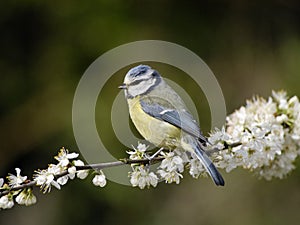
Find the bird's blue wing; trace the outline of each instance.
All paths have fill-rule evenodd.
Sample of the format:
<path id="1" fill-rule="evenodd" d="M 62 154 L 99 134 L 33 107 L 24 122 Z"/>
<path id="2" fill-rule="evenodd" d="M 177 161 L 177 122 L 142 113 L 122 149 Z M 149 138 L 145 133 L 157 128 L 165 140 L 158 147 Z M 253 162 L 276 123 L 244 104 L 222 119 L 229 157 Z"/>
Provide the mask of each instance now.
<path id="1" fill-rule="evenodd" d="M 139 101 L 144 112 L 158 119 L 169 123 L 181 129 L 187 133 L 205 142 L 207 142 L 207 140 L 203 135 L 197 123 L 189 112 L 183 109 L 174 109 L 169 103 L 165 102 L 160 102 L 164 100 L 160 99 L 158 102 L 152 99 L 148 98 L 144 98 Z"/>

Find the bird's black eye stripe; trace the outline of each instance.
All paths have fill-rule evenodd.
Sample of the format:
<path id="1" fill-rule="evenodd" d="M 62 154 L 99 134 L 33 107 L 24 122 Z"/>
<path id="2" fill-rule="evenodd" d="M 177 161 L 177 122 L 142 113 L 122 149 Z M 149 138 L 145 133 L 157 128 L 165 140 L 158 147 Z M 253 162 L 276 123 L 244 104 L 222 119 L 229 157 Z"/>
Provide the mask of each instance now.
<path id="1" fill-rule="evenodd" d="M 145 72 L 146 71 L 139 71 L 139 72 L 132 75 L 135 77 L 139 76 Z"/>
<path id="2" fill-rule="evenodd" d="M 149 80 L 149 78 L 145 79 L 142 79 L 134 81 L 131 83 L 130 82 L 131 87 L 132 85 L 136 85 L 144 81 Z"/>
<path id="3" fill-rule="evenodd" d="M 145 73 L 148 69 L 147 67 L 140 67 L 138 71 L 137 70 L 133 71 L 133 74 L 132 72 L 131 76 L 136 77 L 141 75 Z"/>

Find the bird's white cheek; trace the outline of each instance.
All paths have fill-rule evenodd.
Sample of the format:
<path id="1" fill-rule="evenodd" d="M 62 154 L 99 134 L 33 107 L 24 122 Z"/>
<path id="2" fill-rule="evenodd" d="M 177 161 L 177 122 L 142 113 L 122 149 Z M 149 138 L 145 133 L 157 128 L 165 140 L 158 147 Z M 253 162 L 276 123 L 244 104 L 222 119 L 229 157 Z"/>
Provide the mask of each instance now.
<path id="1" fill-rule="evenodd" d="M 140 95 L 141 95 L 145 93 L 155 86 L 156 79 L 150 79 L 141 82 L 135 85 L 132 85 L 128 87 L 128 93 L 129 95 L 134 97 Z"/>

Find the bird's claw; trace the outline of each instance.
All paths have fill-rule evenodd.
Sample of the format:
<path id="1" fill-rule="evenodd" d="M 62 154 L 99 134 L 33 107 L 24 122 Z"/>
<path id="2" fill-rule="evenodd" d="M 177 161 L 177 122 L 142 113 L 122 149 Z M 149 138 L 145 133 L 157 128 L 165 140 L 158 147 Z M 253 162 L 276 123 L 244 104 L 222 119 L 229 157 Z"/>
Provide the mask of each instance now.
<path id="1" fill-rule="evenodd" d="M 147 157 L 149 161 L 150 166 L 152 164 L 154 159 L 155 159 L 155 156 L 156 158 L 159 154 L 164 148 L 162 148 L 158 149 L 153 155 Z"/>

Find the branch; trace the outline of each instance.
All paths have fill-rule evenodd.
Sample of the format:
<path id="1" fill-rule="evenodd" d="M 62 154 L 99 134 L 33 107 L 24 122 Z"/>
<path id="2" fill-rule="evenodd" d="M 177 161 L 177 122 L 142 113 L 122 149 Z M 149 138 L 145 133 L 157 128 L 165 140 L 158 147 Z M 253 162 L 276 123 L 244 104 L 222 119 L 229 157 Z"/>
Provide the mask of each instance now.
<path id="1" fill-rule="evenodd" d="M 90 164 L 82 166 L 74 166 L 76 167 L 76 171 L 87 170 L 95 169 L 99 170 L 103 169 L 108 168 L 119 166 L 135 164 L 154 164 L 165 159 L 162 157 L 157 157 L 153 158 L 136 160 L 132 160 L 127 158 L 123 159 L 120 159 L 120 161 L 109 162 L 93 164 Z M 1 197 L 7 194 L 12 191 L 16 191 L 35 186 L 37 181 L 33 180 L 27 180 L 24 182 L 25 183 L 18 186 L 2 191 L 0 191 L 0 197 Z M 67 169 L 61 173 L 56 175 L 55 177 L 56 179 L 64 176 L 68 174 L 68 173 Z"/>

